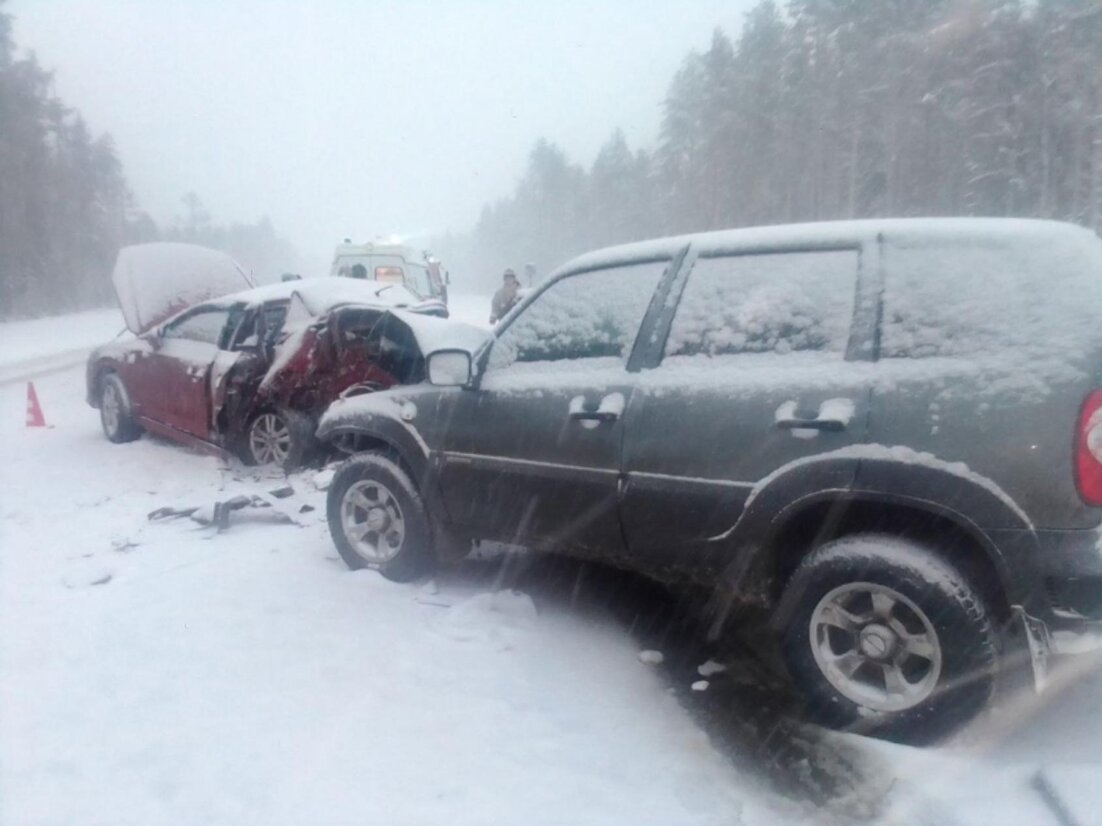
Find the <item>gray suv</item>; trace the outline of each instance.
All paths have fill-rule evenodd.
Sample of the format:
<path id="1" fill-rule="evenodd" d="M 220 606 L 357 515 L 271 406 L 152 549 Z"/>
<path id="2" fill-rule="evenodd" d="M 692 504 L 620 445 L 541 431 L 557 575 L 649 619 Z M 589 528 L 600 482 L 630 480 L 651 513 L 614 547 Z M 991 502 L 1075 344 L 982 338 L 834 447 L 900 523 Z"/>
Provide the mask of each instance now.
<path id="1" fill-rule="evenodd" d="M 486 538 L 580 556 L 714 589 L 720 629 L 767 629 L 777 658 L 820 717 L 899 738 L 917 738 L 967 719 L 986 703 L 1011 651 L 1029 652 L 1040 685 L 1048 654 L 1073 649 L 1102 626 L 1102 240 L 1082 228 L 1042 221 L 956 219 L 826 223 L 716 232 L 615 247 L 573 260 L 524 300 L 475 352 L 441 346 L 428 357 L 429 383 L 339 401 L 324 415 L 318 435 L 355 454 L 339 468 L 329 492 L 328 519 L 335 544 L 350 567 L 374 566 L 396 581 L 421 576 L 440 558 Z"/>

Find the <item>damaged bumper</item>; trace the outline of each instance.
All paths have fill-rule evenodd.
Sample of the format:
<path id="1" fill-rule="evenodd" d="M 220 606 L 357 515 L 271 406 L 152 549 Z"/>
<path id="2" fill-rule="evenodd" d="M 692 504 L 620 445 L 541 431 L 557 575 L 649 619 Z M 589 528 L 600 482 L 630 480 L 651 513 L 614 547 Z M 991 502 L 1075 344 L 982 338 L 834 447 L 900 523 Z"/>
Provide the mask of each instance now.
<path id="1" fill-rule="evenodd" d="M 1026 613 L 1042 622 L 1053 631 L 1078 631 L 1093 624 L 1102 623 L 1102 533 L 1098 529 L 1066 530 L 1039 529 L 1035 531 L 990 531 L 1001 550 L 1009 580 L 1006 584 L 1010 604 L 1022 606 Z"/>
<path id="2" fill-rule="evenodd" d="M 1020 531 L 996 532 L 1011 574 L 1010 589 L 1015 628 L 1023 634 L 1028 644 L 1036 689 L 1041 690 L 1047 681 L 1052 657 L 1085 654 L 1102 648 L 1102 532 L 1098 529 L 1063 530 L 1040 529 L 1032 532 Z"/>

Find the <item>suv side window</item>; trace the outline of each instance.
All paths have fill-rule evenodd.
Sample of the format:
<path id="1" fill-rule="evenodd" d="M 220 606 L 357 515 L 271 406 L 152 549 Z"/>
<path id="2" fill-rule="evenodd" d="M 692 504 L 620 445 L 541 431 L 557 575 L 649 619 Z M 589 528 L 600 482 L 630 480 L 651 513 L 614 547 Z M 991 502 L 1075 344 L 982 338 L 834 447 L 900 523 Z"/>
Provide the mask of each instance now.
<path id="1" fill-rule="evenodd" d="M 703 257 L 697 260 L 690 272 L 666 341 L 665 356 L 750 357 L 766 353 L 785 354 L 806 350 L 842 359 L 846 350 L 854 308 L 858 262 L 857 250 L 841 250 Z"/>
<path id="2" fill-rule="evenodd" d="M 1084 352 L 1083 342 L 1095 340 L 1099 326 L 1099 301 L 1102 296 L 1102 280 L 1097 241 L 1084 246 L 1040 243 L 1027 232 L 1017 237 L 990 238 L 888 239 L 884 246 L 885 272 L 880 350 L 881 359 L 980 358 L 1013 354 L 1013 370 L 1019 374 L 1048 360 L 1065 363 Z"/>
<path id="3" fill-rule="evenodd" d="M 571 362 L 579 360 L 611 359 L 620 362 L 626 360 L 657 285 L 668 265 L 669 261 L 657 261 L 590 271 L 567 277 L 553 284 L 518 315 L 496 340 L 490 355 L 489 371 L 501 370 L 516 363 L 535 362 Z"/>
<path id="4" fill-rule="evenodd" d="M 164 328 L 162 336 L 167 339 L 183 339 L 203 342 L 220 346 L 230 313 L 228 309 L 210 309 L 194 312 Z"/>

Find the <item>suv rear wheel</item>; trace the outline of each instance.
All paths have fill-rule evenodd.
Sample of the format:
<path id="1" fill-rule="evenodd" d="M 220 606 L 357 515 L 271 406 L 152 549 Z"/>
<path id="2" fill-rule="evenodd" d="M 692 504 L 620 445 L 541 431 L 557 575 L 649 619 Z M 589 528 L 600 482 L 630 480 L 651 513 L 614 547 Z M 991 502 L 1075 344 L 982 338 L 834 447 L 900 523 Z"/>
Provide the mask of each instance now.
<path id="1" fill-rule="evenodd" d="M 997 638 L 988 611 L 978 593 L 958 570 L 924 545 L 889 536 L 859 535 L 840 538 L 817 549 L 803 561 L 789 582 L 785 599 L 795 599 L 795 610 L 783 641 L 784 656 L 793 680 L 808 700 L 812 714 L 831 725 L 869 731 L 890 739 L 913 741 L 933 739 L 971 718 L 986 703 L 993 689 L 997 660 Z"/>
<path id="2" fill-rule="evenodd" d="M 432 546 L 432 534 L 426 510 L 413 482 L 405 471 L 388 455 L 380 453 L 363 453 L 346 460 L 337 470 L 327 495 L 327 514 L 330 531 L 341 556 L 350 569 L 374 568 L 393 581 L 404 582 L 411 581 L 431 572 L 435 562 Z"/>

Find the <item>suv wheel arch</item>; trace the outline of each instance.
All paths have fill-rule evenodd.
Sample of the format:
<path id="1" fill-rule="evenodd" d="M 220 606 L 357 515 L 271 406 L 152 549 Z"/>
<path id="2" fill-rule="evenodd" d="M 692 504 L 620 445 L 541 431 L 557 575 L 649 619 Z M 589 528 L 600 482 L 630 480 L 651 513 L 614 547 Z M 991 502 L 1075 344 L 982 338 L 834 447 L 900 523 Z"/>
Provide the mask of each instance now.
<path id="1" fill-rule="evenodd" d="M 849 535 L 872 532 L 895 535 L 925 542 L 935 548 L 952 547 L 952 552 L 943 554 L 946 562 L 957 566 L 972 578 L 1000 622 L 1011 618 L 1011 579 L 1003 556 L 983 531 L 964 515 L 931 502 L 884 494 L 864 493 L 856 496 L 812 496 L 791 504 L 777 515 L 769 535 L 748 572 L 748 584 L 762 592 L 773 609 L 772 625 L 783 626 L 793 607 L 785 604 L 781 596 L 788 581 L 803 560 L 813 551 L 827 542 Z"/>
<path id="2" fill-rule="evenodd" d="M 395 463 L 413 482 L 423 502 L 433 529 L 437 555 L 443 561 L 457 561 L 467 555 L 475 538 L 455 529 L 444 516 L 446 512 L 436 493 L 436 487 L 428 477 L 430 466 L 427 460 L 411 461 L 411 456 L 400 445 L 377 434 L 357 429 L 346 429 L 329 432 L 326 441 L 328 445 L 352 458 L 365 453 L 382 454 Z"/>
<path id="3" fill-rule="evenodd" d="M 421 477 L 415 473 L 413 467 L 399 447 L 387 440 L 376 435 L 359 431 L 334 432 L 326 441 L 332 446 L 338 447 L 341 453 L 351 456 L 363 453 L 374 453 L 385 454 L 397 464 L 415 483 L 419 488 L 422 481 Z"/>

